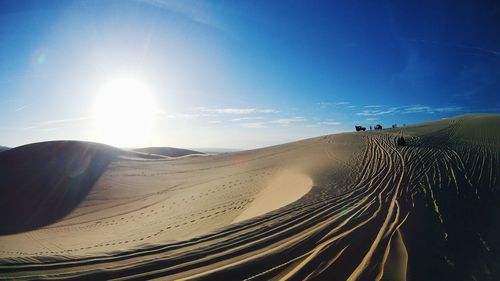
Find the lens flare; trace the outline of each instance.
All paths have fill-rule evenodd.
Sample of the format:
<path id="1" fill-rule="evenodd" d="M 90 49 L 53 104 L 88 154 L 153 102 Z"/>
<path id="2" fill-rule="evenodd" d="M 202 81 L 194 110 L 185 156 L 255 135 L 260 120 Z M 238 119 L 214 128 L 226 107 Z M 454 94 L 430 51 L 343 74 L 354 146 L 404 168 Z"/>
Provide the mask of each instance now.
<path id="1" fill-rule="evenodd" d="M 46 59 L 46 54 L 44 53 L 42 53 L 38 55 L 37 60 L 38 64 L 40 65 L 44 63 L 45 63 Z"/>

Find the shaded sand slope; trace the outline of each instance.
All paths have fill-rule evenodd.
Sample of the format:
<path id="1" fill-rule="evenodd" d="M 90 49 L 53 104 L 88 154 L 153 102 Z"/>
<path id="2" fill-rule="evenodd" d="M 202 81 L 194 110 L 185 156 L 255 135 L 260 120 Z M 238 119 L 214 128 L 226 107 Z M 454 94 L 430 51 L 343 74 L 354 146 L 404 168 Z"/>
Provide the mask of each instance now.
<path id="1" fill-rule="evenodd" d="M 35 228 L 54 222 L 69 212 L 83 200 L 111 160 L 112 152 L 103 145 L 96 144 L 72 142 L 46 142 L 23 146 L 5 151 L 0 154 L 0 234 L 12 233 Z"/>
<path id="2" fill-rule="evenodd" d="M 14 233 L 39 227 L 54 222 L 73 210 L 87 195 L 111 161 L 125 158 L 138 160 L 153 159 L 169 159 L 165 156 L 122 150 L 109 146 L 95 143 L 74 141 L 51 141 L 22 146 L 2 152 L 0 156 L 0 222 L 0 234 Z M 177 156 L 187 151 L 172 148 L 165 152 L 166 156 Z M 174 155 L 168 155 L 171 151 Z"/>
<path id="3" fill-rule="evenodd" d="M 390 130 L 331 135 L 263 149 L 215 156 L 167 160 L 135 161 L 115 158 L 78 206 L 55 223 L 30 231 L 0 236 L 0 275 L 4 278 L 124 278 L 149 279 L 159 277 L 169 280 L 198 279 L 227 280 L 309 279 L 330 280 L 499 280 L 500 209 L 500 115 L 468 115 L 445 120 Z M 300 199 L 260 216 L 254 207 L 272 205 L 276 202 L 274 192 L 285 185 L 294 190 L 278 192 L 286 199 Z M 398 148 L 394 142 L 402 133 L 409 145 Z M 292 174 L 298 177 L 293 183 L 273 184 Z M 300 197 L 307 189 L 308 179 L 313 186 L 310 192 Z"/>

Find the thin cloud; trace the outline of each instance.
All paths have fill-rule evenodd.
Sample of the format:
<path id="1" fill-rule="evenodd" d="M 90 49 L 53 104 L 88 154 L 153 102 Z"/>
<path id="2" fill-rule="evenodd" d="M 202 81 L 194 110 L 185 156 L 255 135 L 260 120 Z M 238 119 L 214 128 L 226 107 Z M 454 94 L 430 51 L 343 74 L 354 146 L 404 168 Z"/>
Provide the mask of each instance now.
<path id="1" fill-rule="evenodd" d="M 264 117 L 260 116 L 256 116 L 254 117 L 246 117 L 236 118 L 229 120 L 232 122 L 236 122 L 252 120 L 261 120 L 265 119 Z"/>
<path id="2" fill-rule="evenodd" d="M 341 125 L 341 122 L 331 121 L 321 121 L 323 122 L 319 122 L 316 124 L 321 125 L 334 126 Z"/>
<path id="3" fill-rule="evenodd" d="M 341 102 L 318 102 L 315 104 L 323 107 L 334 105 L 335 106 L 347 106 L 351 104 L 351 102 L 343 101 L 339 101 Z"/>
<path id="4" fill-rule="evenodd" d="M 404 109 L 404 113 L 416 113 L 427 112 L 432 109 L 428 106 L 411 106 L 413 107 L 406 108 Z"/>
<path id="5" fill-rule="evenodd" d="M 307 120 L 307 119 L 303 117 L 299 117 L 299 116 L 297 117 L 285 118 L 269 121 L 269 123 L 282 125 L 283 126 L 288 126 L 293 123 L 302 122 L 308 121 Z"/>
<path id="6" fill-rule="evenodd" d="M 83 121 L 88 120 L 93 118 L 91 117 L 75 117 L 77 118 L 58 119 L 54 120 L 50 120 L 33 123 L 29 126 L 21 127 L 0 127 L 0 130 L 8 130 L 27 131 L 31 130 L 46 131 L 53 131 L 59 129 L 58 127 L 54 127 L 53 125 L 58 124 L 71 123 Z"/>
<path id="7" fill-rule="evenodd" d="M 29 131 L 33 130 L 42 131 L 54 131 L 59 129 L 59 127 L 54 127 L 53 125 L 57 124 L 72 123 L 92 119 L 91 117 L 77 117 L 75 118 L 60 119 L 43 121 L 35 123 L 34 124 L 33 122 L 31 126 L 19 127 L 0 127 L 0 130 L 15 131 Z"/>
<path id="8" fill-rule="evenodd" d="M 47 128 L 36 128 L 35 130 L 43 132 L 47 132 L 59 130 L 61 128 L 57 127 L 51 127 Z"/>
<path id="9" fill-rule="evenodd" d="M 218 114 L 245 114 L 264 113 L 277 113 L 278 111 L 271 109 L 246 108 L 209 108 L 201 107 L 196 109 L 200 110 L 199 111 Z"/>
<path id="10" fill-rule="evenodd" d="M 251 122 L 249 123 L 244 123 L 240 124 L 241 127 L 254 129 L 265 128 L 267 127 L 262 123 L 256 122 Z"/>
<path id="11" fill-rule="evenodd" d="M 351 102 L 342 101 L 340 102 L 336 102 L 335 105 L 349 105 L 350 103 Z"/>
<path id="12" fill-rule="evenodd" d="M 316 105 L 324 106 L 328 106 L 333 104 L 330 102 L 317 102 Z"/>
<path id="13" fill-rule="evenodd" d="M 82 121 L 92 119 L 92 117 L 78 117 L 74 118 L 60 119 L 44 121 L 37 123 L 42 126 L 44 125 L 48 125 L 65 123 L 69 123 Z"/>
<path id="14" fill-rule="evenodd" d="M 32 130 L 38 128 L 38 126 L 29 126 L 25 127 L 0 127 L 0 130 L 15 131 L 23 131 Z"/>
<path id="15" fill-rule="evenodd" d="M 370 109 L 367 109 L 360 112 L 356 113 L 357 116 L 378 116 L 390 114 L 425 114 L 446 113 L 450 113 L 464 111 L 465 108 L 461 106 L 451 106 L 435 107 L 424 105 L 420 105 L 415 105 L 403 106 L 399 107 L 369 106 Z M 366 119 L 368 121 L 372 120 Z"/>
<path id="16" fill-rule="evenodd" d="M 418 105 L 413 105 L 415 106 L 410 106 L 403 109 L 402 113 L 406 114 L 423 113 L 431 114 L 438 113 L 447 113 L 463 111 L 464 109 L 463 107 L 459 106 L 452 106 L 438 107 L 434 107 Z"/>
<path id="17" fill-rule="evenodd" d="M 16 109 L 14 110 L 17 112 L 25 109 L 28 108 L 29 105 L 24 105 L 20 107 L 19 107 Z"/>
<path id="18" fill-rule="evenodd" d="M 399 107 L 390 107 L 392 108 L 377 110 L 364 110 L 361 112 L 356 113 L 356 115 L 361 116 L 376 116 L 385 115 L 397 112 L 398 108 Z"/>
<path id="19" fill-rule="evenodd" d="M 172 114 L 166 114 L 165 113 L 164 118 L 171 119 L 191 119 L 196 118 L 209 116 L 210 115 L 196 114 L 178 113 L 174 113 Z"/>
<path id="20" fill-rule="evenodd" d="M 405 40 L 415 42 L 421 43 L 438 46 L 444 46 L 453 47 L 459 49 L 474 50 L 479 52 L 496 56 L 500 56 L 500 51 L 479 46 L 474 46 L 461 44 L 445 43 L 431 40 L 421 39 L 412 39 L 410 38 Z"/>
<path id="21" fill-rule="evenodd" d="M 168 12 L 178 14 L 195 23 L 223 31 L 222 27 L 213 16 L 209 12 L 209 8 L 208 4 L 202 1 L 186 1 L 164 0 L 136 0 L 139 2 L 156 7 L 157 8 L 162 9 Z"/>

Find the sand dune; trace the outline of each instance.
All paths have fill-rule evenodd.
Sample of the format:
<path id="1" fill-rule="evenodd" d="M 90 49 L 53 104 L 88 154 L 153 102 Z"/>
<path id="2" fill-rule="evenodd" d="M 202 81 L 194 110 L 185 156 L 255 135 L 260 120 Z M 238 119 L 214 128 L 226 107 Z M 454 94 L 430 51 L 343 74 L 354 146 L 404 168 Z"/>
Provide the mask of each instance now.
<path id="1" fill-rule="evenodd" d="M 294 202 L 309 192 L 312 187 L 312 181 L 309 177 L 293 171 L 285 171 L 277 175 L 276 175 L 268 185 L 260 191 L 251 204 L 250 204 L 232 221 L 235 223 L 250 219 L 255 217 L 260 216 L 280 208 Z"/>
<path id="2" fill-rule="evenodd" d="M 197 155 L 204 154 L 204 153 L 192 150 L 175 148 L 171 147 L 148 147 L 144 148 L 139 148 L 133 149 L 133 151 L 138 152 L 150 154 L 161 155 L 171 157 L 177 157 L 189 155 Z"/>
<path id="3" fill-rule="evenodd" d="M 4 279 L 76 278 L 117 279 L 145 279 L 160 278 L 168 280 L 204 279 L 219 280 L 305 280 L 500 280 L 497 251 L 500 245 L 500 222 L 497 217 L 500 206 L 500 115 L 468 115 L 455 118 L 389 130 L 331 135 L 255 150 L 211 156 L 174 159 L 143 159 L 140 154 L 123 156 L 122 151 L 95 144 L 68 143 L 33 145 L 0 153 L 0 177 L 2 181 L 0 203 L 3 234 L 0 238 L 0 276 Z M 398 148 L 395 139 L 403 133 L 409 145 Z M 65 202 L 64 208 L 47 208 L 55 203 Z M 33 218 L 38 222 L 26 226 L 15 221 L 27 222 Z"/>

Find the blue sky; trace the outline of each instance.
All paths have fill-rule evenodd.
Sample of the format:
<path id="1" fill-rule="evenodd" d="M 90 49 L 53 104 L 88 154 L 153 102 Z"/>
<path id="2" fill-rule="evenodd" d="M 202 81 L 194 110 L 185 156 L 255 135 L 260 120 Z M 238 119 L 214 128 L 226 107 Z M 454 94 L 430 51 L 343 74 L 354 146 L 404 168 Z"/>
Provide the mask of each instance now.
<path id="1" fill-rule="evenodd" d="M 374 1 L 188 1 L 139 0 L 135 1 L 1 1 L 0 9 L 0 144 L 10 146 L 55 139 L 71 139 L 97 141 L 119 146 L 160 146 L 253 148 L 332 133 L 353 130 L 354 125 L 373 125 L 410 124 L 474 112 L 500 113 L 500 4 L 485 1 Z M 116 92 L 123 89 L 138 89 L 125 104 Z M 108 94 L 103 89 L 113 92 L 114 101 L 99 104 L 100 96 Z M 109 108 L 109 114 L 97 114 L 95 108 Z M 146 92 L 151 104 L 137 100 Z M 126 81 L 122 87 L 107 87 L 117 81 Z"/>

